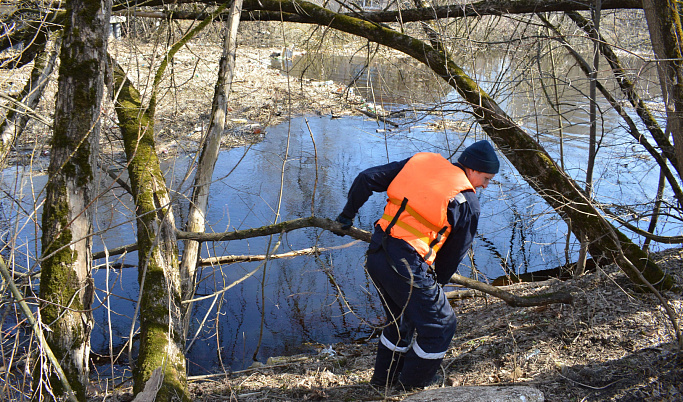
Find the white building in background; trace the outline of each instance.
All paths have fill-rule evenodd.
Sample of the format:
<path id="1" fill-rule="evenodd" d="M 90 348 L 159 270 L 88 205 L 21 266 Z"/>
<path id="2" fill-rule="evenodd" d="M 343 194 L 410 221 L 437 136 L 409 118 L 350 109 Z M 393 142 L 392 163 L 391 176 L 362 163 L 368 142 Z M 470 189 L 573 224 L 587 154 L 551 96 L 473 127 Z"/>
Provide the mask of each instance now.
<path id="1" fill-rule="evenodd" d="M 125 16 L 120 16 L 116 15 L 110 17 L 110 35 L 117 39 L 121 38 L 123 34 L 123 25 L 127 20 Z"/>
<path id="2" fill-rule="evenodd" d="M 360 4 L 362 8 L 366 11 L 370 11 L 381 10 L 385 8 L 387 4 L 387 0 L 363 0 Z"/>

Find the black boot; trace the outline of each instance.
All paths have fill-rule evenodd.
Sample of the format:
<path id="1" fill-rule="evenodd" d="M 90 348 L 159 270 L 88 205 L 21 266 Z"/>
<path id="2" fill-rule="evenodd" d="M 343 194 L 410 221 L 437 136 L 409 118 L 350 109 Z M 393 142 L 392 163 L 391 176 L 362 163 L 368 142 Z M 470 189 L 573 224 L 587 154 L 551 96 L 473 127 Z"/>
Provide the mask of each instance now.
<path id="1" fill-rule="evenodd" d="M 443 359 L 423 359 L 419 357 L 411 350 L 406 354 L 403 369 L 400 374 L 399 381 L 401 387 L 406 390 L 421 388 L 436 384 L 442 377 L 436 375 L 440 368 L 440 365 Z"/>
<path id="2" fill-rule="evenodd" d="M 398 380 L 398 376 L 403 366 L 403 353 L 396 352 L 389 349 L 380 342 L 378 345 L 375 366 L 373 375 L 370 381 L 371 384 L 378 387 L 385 387 L 394 385 Z"/>

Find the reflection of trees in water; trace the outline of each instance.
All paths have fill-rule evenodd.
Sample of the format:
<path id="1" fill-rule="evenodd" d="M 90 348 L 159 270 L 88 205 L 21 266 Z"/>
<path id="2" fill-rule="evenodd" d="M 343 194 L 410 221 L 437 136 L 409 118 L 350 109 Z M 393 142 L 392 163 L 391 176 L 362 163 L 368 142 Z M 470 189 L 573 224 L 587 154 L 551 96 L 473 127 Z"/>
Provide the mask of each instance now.
<path id="1" fill-rule="evenodd" d="M 447 87 L 441 80 L 437 80 L 429 69 L 407 57 L 386 58 L 381 54 L 374 54 L 369 62 L 367 57 L 353 56 L 343 56 L 327 54 L 311 53 L 296 58 L 292 61 L 279 60 L 273 62 L 272 66 L 285 71 L 289 71 L 290 76 L 317 81 L 333 81 L 339 85 L 352 87 L 366 100 L 377 104 L 388 105 L 400 104 L 404 105 L 433 103 L 437 101 L 448 92 Z"/>
<path id="2" fill-rule="evenodd" d="M 529 264 L 526 251 L 526 232 L 524 222 L 521 215 L 515 206 L 511 206 L 512 218 L 511 227 L 510 250 L 514 250 L 509 254 L 510 259 L 508 264 L 512 269 L 514 274 L 524 273 L 528 272 Z M 515 257 L 517 254 L 522 258 L 522 262 L 518 264 Z M 517 234 L 519 234 L 519 240 L 516 241 Z"/>
<path id="3" fill-rule="evenodd" d="M 284 328 L 287 328 L 291 336 L 299 338 L 305 341 L 313 341 L 311 327 L 307 322 L 307 317 L 310 313 L 311 306 L 315 310 L 312 301 L 317 295 L 318 287 L 316 285 L 315 276 L 308 270 L 310 257 L 303 259 L 294 259 L 282 262 L 279 266 L 275 293 L 279 308 L 270 312 L 276 320 L 281 309 L 286 320 Z M 289 336 L 282 336 L 283 340 L 289 338 Z"/>
<path id="4" fill-rule="evenodd" d="M 375 326 L 381 325 L 381 318 L 384 312 L 377 297 L 376 290 L 369 276 L 365 270 L 365 254 L 363 253 L 357 260 L 349 258 L 348 263 L 344 265 L 347 260 L 339 258 L 338 254 L 331 253 L 320 257 L 319 261 L 328 279 L 328 296 L 330 300 L 327 311 L 320 311 L 324 314 L 337 315 L 338 320 L 329 320 L 334 329 L 333 333 L 338 340 L 355 340 L 363 338 L 372 333 Z"/>
<path id="5" fill-rule="evenodd" d="M 216 303 L 212 306 L 213 298 L 200 301 L 195 303 L 188 333 L 188 344 L 195 336 L 203 320 L 206 319 L 190 349 L 188 356 L 190 361 L 188 368 L 191 374 L 205 374 L 219 369 L 227 371 L 248 366 L 251 362 L 250 353 L 251 346 L 246 345 L 253 342 L 244 335 L 245 327 L 249 316 L 248 312 L 253 304 L 251 297 L 247 300 L 245 286 L 237 286 L 218 296 Z M 234 264 L 205 267 L 199 272 L 199 286 L 197 296 L 214 293 L 215 289 L 223 289 L 239 276 L 234 273 L 242 270 L 241 265 L 247 266 L 250 264 Z"/>
<path id="6" fill-rule="evenodd" d="M 240 362 L 242 366 L 248 365 L 251 350 L 246 348 L 247 338 L 241 330 L 245 324 L 248 302 L 244 294 L 245 288 L 239 286 L 238 297 L 230 297 L 229 302 L 225 304 L 225 311 L 219 320 L 220 324 L 218 328 L 222 329 L 222 333 L 218 334 L 218 339 L 221 339 L 224 343 L 218 353 L 222 363 L 229 367 L 234 367 L 236 362 Z"/>
<path id="7" fill-rule="evenodd" d="M 374 296 L 375 291 L 366 275 L 361 275 L 362 283 L 357 282 L 358 277 L 348 272 L 363 269 L 361 265 L 344 264 L 341 268 L 334 265 L 334 259 L 340 257 L 339 252 L 322 253 L 319 257 L 299 257 L 278 265 L 276 283 L 271 283 L 272 290 L 267 293 L 271 295 L 266 304 L 266 318 L 265 325 L 273 339 L 263 346 L 260 355 L 266 357 L 272 354 L 291 354 L 305 352 L 301 348 L 301 342 L 320 343 L 328 343 L 340 341 L 350 341 L 372 332 L 371 326 L 363 322 L 369 317 L 375 318 L 381 315 L 381 308 Z M 348 289 L 352 295 L 349 299 L 346 294 Z M 363 287 L 364 291 L 358 292 L 359 286 Z M 341 262 L 346 262 L 346 258 L 339 258 Z M 358 298 L 358 294 L 366 295 Z M 251 320 L 257 319 L 252 316 Z"/>

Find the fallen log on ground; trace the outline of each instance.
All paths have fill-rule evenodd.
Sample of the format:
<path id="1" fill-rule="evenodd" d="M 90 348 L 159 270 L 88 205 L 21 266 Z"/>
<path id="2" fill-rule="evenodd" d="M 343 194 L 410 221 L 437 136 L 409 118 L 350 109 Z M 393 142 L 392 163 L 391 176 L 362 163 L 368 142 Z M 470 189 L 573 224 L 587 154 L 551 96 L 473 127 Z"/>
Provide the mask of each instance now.
<path id="1" fill-rule="evenodd" d="M 507 303 L 510 307 L 522 307 L 539 306 L 558 303 L 569 304 L 573 304 L 573 297 L 570 292 L 562 291 L 524 296 L 517 296 L 499 287 L 494 286 L 465 277 L 455 273 L 450 280 L 451 283 L 455 283 L 477 291 L 485 293 L 501 299 Z M 457 290 L 452 293 L 448 291 L 446 295 L 450 299 L 455 299 L 476 296 L 476 292 L 464 291 L 468 293 L 460 294 Z"/>
<path id="2" fill-rule="evenodd" d="M 503 286 L 515 283 L 528 282 L 535 282 L 544 281 L 553 278 L 564 280 L 573 278 L 576 270 L 577 263 L 569 263 L 558 267 L 519 274 L 512 274 L 501 276 L 493 280 L 492 285 L 495 286 Z M 594 259 L 590 258 L 586 260 L 584 267 L 584 272 L 590 272 L 596 270 L 596 265 Z"/>

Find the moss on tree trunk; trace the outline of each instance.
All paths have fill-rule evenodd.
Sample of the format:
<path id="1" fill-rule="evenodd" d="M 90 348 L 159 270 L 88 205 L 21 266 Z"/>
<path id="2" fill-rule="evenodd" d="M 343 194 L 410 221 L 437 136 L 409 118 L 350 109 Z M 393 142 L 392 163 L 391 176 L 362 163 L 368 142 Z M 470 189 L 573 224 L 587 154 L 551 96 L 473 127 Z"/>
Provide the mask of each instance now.
<path id="1" fill-rule="evenodd" d="M 155 369 L 162 367 L 163 381 L 155 399 L 160 401 L 189 400 L 185 367 L 184 346 L 180 308 L 180 282 L 174 218 L 166 185 L 155 150 L 152 116 L 142 106 L 139 93 L 127 78 L 120 66 L 114 65 L 114 79 L 116 87 L 121 89 L 118 96 L 116 110 L 118 116 L 128 163 L 128 171 L 136 207 L 139 265 L 138 278 L 140 285 L 140 351 L 134 373 L 134 393 L 141 392 Z"/>
<path id="2" fill-rule="evenodd" d="M 42 252 L 40 289 L 42 322 L 52 329 L 45 336 L 50 347 L 59 361 L 70 385 L 79 400 L 85 400 L 89 376 L 90 334 L 93 320 L 90 310 L 94 292 L 91 275 L 92 257 L 92 227 L 90 206 L 93 200 L 92 189 L 94 159 L 99 139 L 100 106 L 104 88 L 103 75 L 106 58 L 106 32 L 111 4 L 106 0 L 74 0 L 67 3 L 67 16 L 61 53 L 53 136 L 45 203 L 42 218 Z M 65 392 L 57 375 L 49 373 L 53 395 L 60 397 Z M 45 390 L 36 388 L 36 393 L 49 399 L 51 395 Z M 40 384 L 40 376 L 34 376 L 36 387 Z"/>

